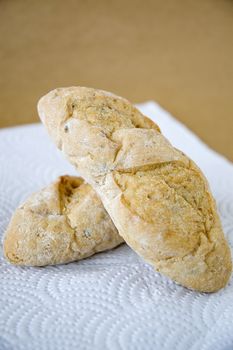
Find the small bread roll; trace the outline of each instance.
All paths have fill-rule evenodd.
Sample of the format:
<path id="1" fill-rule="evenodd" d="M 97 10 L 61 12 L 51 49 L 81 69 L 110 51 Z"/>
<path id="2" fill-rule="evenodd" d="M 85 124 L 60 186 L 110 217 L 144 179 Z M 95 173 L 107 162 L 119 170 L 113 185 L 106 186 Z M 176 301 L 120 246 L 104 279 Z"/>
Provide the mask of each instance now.
<path id="1" fill-rule="evenodd" d="M 10 262 L 17 265 L 38 266 L 50 265 L 66 263 L 82 259 L 90 256 L 98 252 L 113 248 L 124 241 L 119 235 L 113 223 L 95 192 L 82 178 L 69 176 L 61 176 L 52 184 L 40 191 L 30 196 L 25 203 L 18 207 L 13 216 L 5 234 L 4 243 L 4 255 Z"/>
<path id="2" fill-rule="evenodd" d="M 52 138 L 65 155 L 97 192 L 120 234 L 133 249 L 160 272 L 186 287 L 205 292 L 214 292 L 225 286 L 231 274 L 232 267 L 230 250 L 224 236 L 214 200 L 205 177 L 196 165 L 180 151 L 174 148 L 160 132 L 158 127 L 125 99 L 103 91 L 83 87 L 57 88 L 40 99 L 38 106 L 38 112 Z"/>

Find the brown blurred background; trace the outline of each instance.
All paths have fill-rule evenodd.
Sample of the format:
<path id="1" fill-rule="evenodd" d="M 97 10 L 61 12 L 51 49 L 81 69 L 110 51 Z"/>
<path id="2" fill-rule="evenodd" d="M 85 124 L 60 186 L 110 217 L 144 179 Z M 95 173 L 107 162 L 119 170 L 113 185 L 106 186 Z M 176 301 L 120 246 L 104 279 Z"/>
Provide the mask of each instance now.
<path id="1" fill-rule="evenodd" d="M 233 160 L 233 2 L 229 0 L 166 0 L 141 1 L 121 0 L 116 1 L 106 0 L 95 1 L 81 0 L 40 0 L 0 0 L 0 127 L 38 121 L 36 106 L 38 98 L 49 90 L 59 86 L 80 85 L 96 87 L 112 91 L 128 98 L 134 102 L 140 102 L 150 99 L 157 101 L 199 135 L 209 145 Z"/>

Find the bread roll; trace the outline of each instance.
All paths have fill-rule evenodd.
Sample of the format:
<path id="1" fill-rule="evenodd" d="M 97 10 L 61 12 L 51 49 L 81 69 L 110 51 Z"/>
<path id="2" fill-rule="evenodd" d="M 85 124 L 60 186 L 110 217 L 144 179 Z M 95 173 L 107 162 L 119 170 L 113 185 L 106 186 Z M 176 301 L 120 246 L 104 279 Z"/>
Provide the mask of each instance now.
<path id="1" fill-rule="evenodd" d="M 84 182 L 81 178 L 69 176 L 60 176 L 58 180 L 42 190 L 32 195 L 17 209 L 12 218 L 5 235 L 4 244 L 4 255 L 10 262 L 17 265 L 40 266 L 66 263 L 82 259 L 90 256 L 98 252 L 113 248 L 123 242 L 100 200 L 91 186 Z"/>
<path id="2" fill-rule="evenodd" d="M 145 117 L 125 99 L 103 91 L 83 87 L 57 88 L 41 98 L 38 104 L 38 112 L 49 133 L 56 144 L 70 161 L 97 192 L 120 234 L 129 245 L 158 271 L 166 275 L 186 287 L 205 292 L 213 292 L 225 286 L 230 277 L 232 268 L 230 250 L 224 236 L 214 200 L 212 196 L 206 179 L 198 167 L 180 151 L 174 148 L 160 132 L 158 126 Z"/>

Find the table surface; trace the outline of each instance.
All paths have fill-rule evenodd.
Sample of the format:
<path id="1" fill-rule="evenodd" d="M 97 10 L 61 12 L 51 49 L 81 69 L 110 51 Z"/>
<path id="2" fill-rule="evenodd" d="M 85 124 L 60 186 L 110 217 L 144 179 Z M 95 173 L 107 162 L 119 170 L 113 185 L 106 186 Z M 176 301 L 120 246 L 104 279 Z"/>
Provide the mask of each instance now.
<path id="1" fill-rule="evenodd" d="M 189 1 L 185 0 L 168 1 L 150 0 L 144 1 L 134 0 L 110 2 L 106 0 L 96 1 L 52 0 L 48 1 L 14 0 L 10 1 L 2 0 L 0 4 L 0 24 L 1 28 L 0 45 L 1 49 L 0 60 L 0 127 L 37 121 L 36 105 L 38 98 L 49 90 L 58 86 L 80 85 L 97 87 L 111 91 L 128 98 L 134 102 L 140 102 L 151 99 L 157 101 L 202 138 L 209 145 L 233 160 L 233 140 L 232 136 L 233 122 L 233 100 L 232 96 L 233 86 L 233 2 L 226 0 Z"/>

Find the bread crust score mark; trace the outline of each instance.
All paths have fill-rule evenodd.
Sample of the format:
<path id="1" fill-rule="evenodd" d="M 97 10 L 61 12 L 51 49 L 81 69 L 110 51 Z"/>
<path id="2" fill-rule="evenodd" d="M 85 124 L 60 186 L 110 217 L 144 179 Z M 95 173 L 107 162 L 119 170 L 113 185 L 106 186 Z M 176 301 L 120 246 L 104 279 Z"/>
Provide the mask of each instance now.
<path id="1" fill-rule="evenodd" d="M 59 264 L 79 260 L 90 256 L 98 252 L 113 248 L 123 242 L 110 218 L 96 193 L 82 178 L 71 176 L 61 176 L 53 183 L 42 190 L 30 196 L 15 212 L 5 234 L 4 243 L 4 255 L 11 263 L 19 265 L 40 266 Z"/>
<path id="2" fill-rule="evenodd" d="M 160 132 L 159 127 L 142 114 L 126 100 L 104 91 L 81 87 L 54 89 L 39 101 L 38 112 L 49 133 L 59 148 L 87 181 L 94 187 L 122 237 L 132 248 L 159 271 L 186 287 L 206 292 L 215 291 L 225 286 L 230 277 L 232 268 L 230 250 L 224 236 L 214 200 L 205 177 L 197 166 L 186 155 L 174 148 Z"/>

